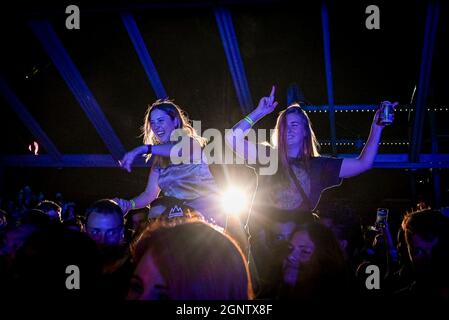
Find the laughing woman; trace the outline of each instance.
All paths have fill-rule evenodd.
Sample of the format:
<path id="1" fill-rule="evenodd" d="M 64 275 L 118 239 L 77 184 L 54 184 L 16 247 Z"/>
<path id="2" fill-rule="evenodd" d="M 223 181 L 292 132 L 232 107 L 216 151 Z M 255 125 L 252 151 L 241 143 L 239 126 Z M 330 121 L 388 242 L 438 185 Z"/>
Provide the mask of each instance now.
<path id="1" fill-rule="evenodd" d="M 190 125 L 189 121 L 182 109 L 169 100 L 158 100 L 148 108 L 144 118 L 143 135 L 144 144 L 132 150 L 126 154 L 119 164 L 130 173 L 132 161 L 138 156 L 146 153 L 150 168 L 149 179 L 144 192 L 130 200 L 120 199 L 115 199 L 125 213 L 132 209 L 148 207 L 155 199 L 158 204 L 151 207 L 149 213 L 150 218 L 158 217 L 166 208 L 175 204 L 188 206 L 199 212 L 208 220 L 222 226 L 224 225 L 224 219 L 218 207 L 218 189 L 201 150 L 207 144 L 205 139 L 198 135 L 194 128 Z M 183 148 L 179 153 L 173 150 L 176 144 L 174 140 L 176 134 L 190 142 L 189 154 L 182 154 Z M 175 153 L 178 160 L 188 157 L 188 161 L 178 162 L 172 160 Z"/>

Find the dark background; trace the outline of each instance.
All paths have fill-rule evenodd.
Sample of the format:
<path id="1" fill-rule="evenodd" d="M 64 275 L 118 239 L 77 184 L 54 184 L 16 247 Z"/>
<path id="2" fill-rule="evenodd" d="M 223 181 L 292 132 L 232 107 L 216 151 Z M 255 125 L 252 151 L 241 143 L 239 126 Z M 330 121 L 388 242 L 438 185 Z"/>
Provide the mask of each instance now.
<path id="1" fill-rule="evenodd" d="M 31 4 L 17 2 L 3 7 L 0 18 L 1 50 L 0 71 L 60 151 L 67 154 L 107 154 L 107 149 L 67 86 L 27 24 L 29 18 L 46 18 L 50 21 L 125 148 L 130 149 L 141 143 L 139 136 L 145 110 L 156 98 L 119 16 L 124 8 L 132 12 L 167 93 L 195 120 L 202 120 L 202 128 L 228 129 L 243 116 L 237 98 L 213 12 L 214 5 L 221 4 L 230 9 L 254 105 L 276 83 L 280 110 L 286 106 L 286 90 L 291 83 L 298 83 L 310 104 L 327 104 L 327 97 L 320 9 L 320 1 L 301 4 L 290 1 L 168 1 L 127 4 L 123 2 L 111 4 L 76 1 L 65 4 L 54 5 L 37 1 Z M 374 104 L 385 99 L 409 104 L 413 90 L 418 81 L 425 21 L 426 1 L 332 1 L 328 3 L 335 104 Z M 117 168 L 9 168 L 3 168 L 0 186 L 4 195 L 11 196 L 26 184 L 36 191 L 41 190 L 51 199 L 57 190 L 78 203 L 80 211 L 99 198 L 119 196 L 126 198 L 136 195 L 144 189 L 148 173 L 146 168 L 136 168 L 129 174 Z M 384 206 L 392 208 L 397 217 L 421 198 L 431 205 L 433 188 L 430 170 L 375 169 L 365 174 L 345 181 L 342 186 L 324 193 L 322 201 L 331 203 L 337 199 L 344 199 L 363 215 L 373 218 L 377 207 Z M 446 60 L 449 55 L 448 6 L 443 0 L 432 67 L 428 105 L 448 108 L 449 67 Z M 29 154 L 28 145 L 35 140 L 2 97 L 0 103 L 0 120 L 1 154 Z M 373 113 L 360 113 L 336 113 L 337 139 L 367 138 Z M 405 111 L 396 113 L 395 125 L 384 130 L 383 141 L 409 141 L 414 114 Z M 440 153 L 449 153 L 449 111 L 437 112 L 437 132 L 440 137 Z M 330 140 L 328 113 L 310 113 L 318 140 Z M 81 30 L 65 29 L 65 6 L 76 3 L 81 9 Z M 379 5 L 381 30 L 365 29 L 365 8 L 371 4 Z M 229 166 L 228 170 L 233 182 L 237 181 L 253 183 L 251 171 L 243 166 Z M 448 206 L 449 191 L 448 170 L 441 170 L 443 206 Z M 422 153 L 430 153 L 429 120 L 425 118 Z M 380 153 L 409 153 L 409 146 L 381 146 Z M 273 128 L 277 112 L 259 122 L 258 128 Z M 213 167 L 220 185 L 226 186 L 221 167 Z M 339 147 L 338 153 L 359 153 L 356 147 Z M 330 149 L 323 145 L 322 154 L 330 153 Z M 416 193 L 411 189 L 412 181 L 416 181 Z"/>

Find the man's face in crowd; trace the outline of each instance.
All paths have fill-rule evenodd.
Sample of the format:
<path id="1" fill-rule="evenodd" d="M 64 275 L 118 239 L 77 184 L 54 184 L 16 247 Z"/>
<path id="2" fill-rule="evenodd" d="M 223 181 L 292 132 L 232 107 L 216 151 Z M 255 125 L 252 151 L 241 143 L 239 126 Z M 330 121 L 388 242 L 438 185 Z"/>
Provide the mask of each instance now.
<path id="1" fill-rule="evenodd" d="M 434 237 L 430 239 L 424 239 L 421 235 L 417 234 L 409 235 L 407 240 L 409 256 L 415 269 L 420 273 L 427 273 L 432 271 L 428 269 L 431 267 L 432 257 L 433 257 L 432 252 L 438 243 L 438 238 Z"/>
<path id="2" fill-rule="evenodd" d="M 99 245 L 111 246 L 115 246 L 120 244 L 123 238 L 124 230 L 122 222 L 117 215 L 113 214 L 105 214 L 94 212 L 92 212 L 89 216 L 86 226 L 86 231 L 91 238 Z"/>

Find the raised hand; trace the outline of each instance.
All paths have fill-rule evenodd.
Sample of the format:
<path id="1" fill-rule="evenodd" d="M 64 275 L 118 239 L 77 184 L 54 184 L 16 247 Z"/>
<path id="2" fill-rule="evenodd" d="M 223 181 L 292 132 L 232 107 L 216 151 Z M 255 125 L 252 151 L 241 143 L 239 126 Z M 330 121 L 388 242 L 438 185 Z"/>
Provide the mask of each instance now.
<path id="1" fill-rule="evenodd" d="M 122 160 L 119 161 L 119 165 L 123 168 L 129 172 L 131 172 L 131 166 L 136 156 L 136 154 L 131 151 L 129 152 L 127 152 L 122 159 Z"/>
<path id="2" fill-rule="evenodd" d="M 118 204 L 123 212 L 124 215 L 126 215 L 128 211 L 132 208 L 131 202 L 127 200 L 118 198 L 111 199 Z"/>
<path id="3" fill-rule="evenodd" d="M 275 99 L 275 86 L 273 86 L 270 95 L 266 97 L 262 97 L 255 111 L 261 115 L 262 116 L 268 115 L 269 113 L 273 112 L 276 107 L 278 103 Z"/>
<path id="4" fill-rule="evenodd" d="M 374 116 L 373 122 L 373 126 L 380 127 L 380 128 L 384 128 L 386 126 L 379 123 L 379 118 L 382 111 L 382 107 L 380 107 L 376 112 Z M 395 109 L 395 108 L 399 103 L 397 102 L 391 103 L 388 101 L 384 101 L 391 104 L 392 108 Z M 392 117 L 393 123 L 394 121 L 394 115 L 393 113 Z"/>
<path id="5" fill-rule="evenodd" d="M 122 159 L 122 160 L 119 161 L 119 165 L 123 168 L 129 172 L 131 172 L 131 168 L 132 164 L 137 156 L 145 153 L 145 150 L 148 149 L 144 146 L 139 146 L 130 151 L 126 153 Z"/>

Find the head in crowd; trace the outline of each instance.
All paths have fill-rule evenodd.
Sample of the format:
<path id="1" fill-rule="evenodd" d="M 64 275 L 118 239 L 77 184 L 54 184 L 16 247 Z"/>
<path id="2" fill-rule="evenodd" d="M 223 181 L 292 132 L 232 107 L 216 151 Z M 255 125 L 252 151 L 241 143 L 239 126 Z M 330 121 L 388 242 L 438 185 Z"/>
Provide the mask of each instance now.
<path id="1" fill-rule="evenodd" d="M 337 239 L 340 247 L 346 259 L 350 259 L 353 257 L 355 250 L 363 244 L 359 218 L 355 214 L 349 207 L 333 203 L 331 204 L 321 205 L 319 211 L 319 222 L 326 226 L 333 232 Z"/>
<path id="2" fill-rule="evenodd" d="M 7 213 L 3 210 L 0 209 L 0 232 L 5 229 L 8 224 L 7 217 Z"/>
<path id="3" fill-rule="evenodd" d="M 317 220 L 318 216 L 313 213 L 309 215 L 298 215 L 296 211 L 286 210 L 274 208 L 269 208 L 269 210 L 265 210 L 263 216 L 258 217 L 263 228 L 261 235 L 261 239 L 268 250 L 269 249 L 276 250 L 280 247 L 286 247 L 293 232 L 296 228 L 299 225 L 312 222 Z"/>
<path id="4" fill-rule="evenodd" d="M 320 285 L 330 288 L 337 283 L 343 281 L 342 277 L 345 273 L 345 264 L 343 254 L 340 248 L 339 244 L 332 231 L 317 221 L 298 226 L 293 232 L 289 244 L 289 253 L 284 261 L 283 270 L 283 278 L 284 284 L 288 287 L 293 288 L 292 294 L 299 298 L 303 298 L 309 295 L 312 297 L 319 294 Z"/>
<path id="5" fill-rule="evenodd" d="M 101 265 L 99 259 L 99 253 L 94 242 L 85 234 L 69 230 L 58 223 L 50 225 L 32 234 L 18 251 L 14 260 L 12 285 L 10 289 L 11 295 L 21 299 L 27 299 L 53 301 L 54 299 L 97 298 L 101 273 Z M 74 289 L 69 291 L 69 287 Z M 78 286 L 79 290 L 75 290 Z"/>
<path id="6" fill-rule="evenodd" d="M 438 211 L 428 209 L 420 211 L 409 213 L 405 216 L 402 222 L 402 227 L 410 260 L 418 278 L 433 279 L 437 281 L 442 281 L 449 278 L 446 274 L 449 267 L 449 219 Z"/>
<path id="7" fill-rule="evenodd" d="M 149 211 L 148 208 L 141 208 L 143 209 L 132 210 L 126 215 L 125 232 L 125 237 L 127 242 L 130 242 L 141 234 L 146 227 L 148 222 L 148 215 Z"/>
<path id="8" fill-rule="evenodd" d="M 168 99 L 160 99 L 148 107 L 144 119 L 144 124 L 142 128 L 143 140 L 144 144 L 153 144 L 151 145 L 169 143 L 171 135 L 175 129 L 182 129 L 183 133 L 193 138 L 202 146 L 206 145 L 206 140 L 199 135 L 193 127 L 184 111 L 172 101 Z M 156 157 L 155 161 L 161 165 L 163 158 L 159 157 Z"/>
<path id="9" fill-rule="evenodd" d="M 22 218 L 19 220 L 17 225 L 11 225 L 6 228 L 5 231 L 3 243 L 2 253 L 7 255 L 9 259 L 13 259 L 16 253 L 22 246 L 29 237 L 35 232 L 40 229 L 45 228 L 52 224 L 50 217 L 42 211 L 36 209 L 32 209 L 25 212 Z"/>
<path id="10" fill-rule="evenodd" d="M 129 290 L 128 299 L 151 300 L 169 299 L 174 300 L 245 300 L 253 297 L 251 281 L 246 261 L 240 249 L 231 238 L 205 222 L 194 218 L 178 218 L 157 222 L 149 227 L 148 231 L 144 233 L 134 247 L 133 254 L 137 265 Z"/>
<path id="11" fill-rule="evenodd" d="M 169 142 L 171 133 L 176 129 L 182 129 L 190 136 L 196 138 L 202 146 L 206 141 L 198 135 L 194 128 L 190 125 L 188 117 L 181 108 L 172 101 L 167 99 L 161 99 L 149 106 L 146 112 L 144 120 L 144 125 L 142 129 L 144 138 L 144 144 L 160 144 Z"/>
<path id="12" fill-rule="evenodd" d="M 281 210 L 270 209 L 272 210 L 267 211 L 263 218 L 263 236 L 266 248 L 275 250 L 280 247 L 287 245 L 292 233 L 296 227 L 299 222 L 298 221 L 296 212 L 293 213 Z"/>
<path id="13" fill-rule="evenodd" d="M 38 229 L 35 225 L 27 224 L 23 224 L 25 225 L 11 226 L 5 227 L 1 250 L 0 254 L 8 256 L 8 259 L 13 259 L 17 251 L 24 243 L 29 236 Z"/>
<path id="14" fill-rule="evenodd" d="M 410 263 L 410 257 L 408 251 L 407 244 L 405 238 L 405 233 L 403 229 L 399 228 L 397 235 L 397 248 L 399 261 L 402 266 L 407 265 L 407 267 Z"/>
<path id="15" fill-rule="evenodd" d="M 284 221 L 274 221 L 270 226 L 268 230 L 267 237 L 267 246 L 271 248 L 276 248 L 283 244 L 287 243 L 292 233 L 296 226 L 296 222 L 291 220 Z"/>
<path id="16" fill-rule="evenodd" d="M 86 210 L 86 232 L 97 244 L 103 247 L 117 246 L 122 243 L 124 236 L 124 220 L 123 213 L 119 205 L 111 200 L 107 199 L 103 199 L 95 202 Z"/>
<path id="17" fill-rule="evenodd" d="M 76 204 L 72 202 L 67 202 L 69 203 L 65 203 L 63 208 L 62 219 L 64 221 L 73 221 L 77 219 L 75 211 Z"/>
<path id="18" fill-rule="evenodd" d="M 19 191 L 18 198 L 18 203 L 19 205 L 23 205 L 24 207 L 29 209 L 32 207 L 33 203 L 33 195 L 31 187 L 27 186 L 26 186 L 21 190 Z"/>
<path id="19" fill-rule="evenodd" d="M 62 209 L 58 204 L 52 201 L 46 200 L 44 200 L 39 203 L 36 207 L 36 209 L 38 209 L 42 211 L 49 216 L 52 220 L 61 222 L 62 221 L 61 217 Z"/>
<path id="20" fill-rule="evenodd" d="M 281 111 L 277 119 L 274 133 L 272 137 L 272 145 L 279 150 L 279 157 L 281 165 L 279 174 L 288 176 L 289 159 L 289 149 L 299 150 L 298 154 L 295 158 L 301 159 L 307 162 L 310 158 L 319 156 L 319 145 L 313 130 L 311 122 L 305 111 L 296 103 Z"/>
<path id="21" fill-rule="evenodd" d="M 79 218 L 75 218 L 75 219 L 68 220 L 63 222 L 63 225 L 67 228 L 74 231 L 80 232 L 84 232 L 84 227 L 83 223 Z"/>
<path id="22" fill-rule="evenodd" d="M 52 218 L 43 211 L 38 209 L 30 209 L 32 210 L 27 210 L 22 216 L 18 222 L 19 225 L 29 225 L 29 224 L 38 226 L 39 227 L 45 227 L 53 222 Z"/>
<path id="23" fill-rule="evenodd" d="M 131 216 L 130 214 L 127 219 L 131 220 L 130 221 L 130 225 L 131 229 L 137 232 L 141 231 L 146 225 L 146 223 L 148 219 L 148 210 L 146 209 L 142 209 L 140 210 L 135 210 L 131 212 Z"/>

